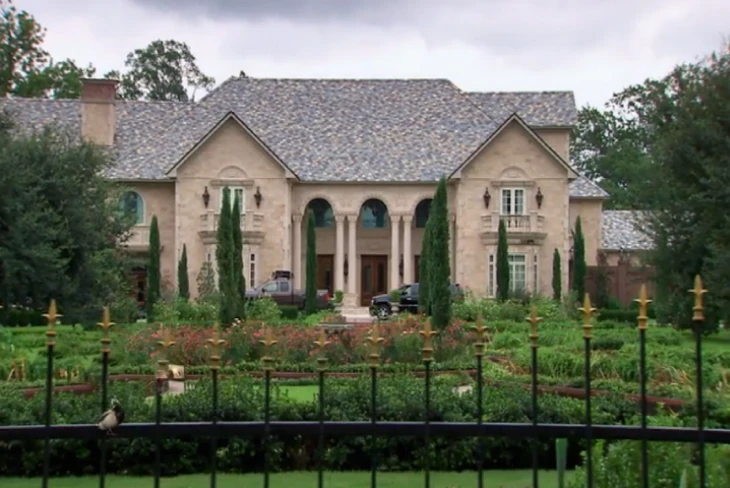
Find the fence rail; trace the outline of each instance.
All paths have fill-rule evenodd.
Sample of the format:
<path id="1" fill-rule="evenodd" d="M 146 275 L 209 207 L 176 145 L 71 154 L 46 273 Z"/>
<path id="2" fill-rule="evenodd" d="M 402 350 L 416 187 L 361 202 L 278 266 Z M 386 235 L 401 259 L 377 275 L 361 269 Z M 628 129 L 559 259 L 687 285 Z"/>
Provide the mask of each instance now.
<path id="1" fill-rule="evenodd" d="M 533 487 L 538 488 L 538 439 L 572 438 L 583 439 L 587 442 L 585 465 L 588 488 L 593 486 L 593 462 L 590 445 L 594 439 L 641 441 L 641 488 L 649 488 L 648 441 L 669 441 L 696 444 L 699 486 L 706 488 L 705 444 L 710 443 L 730 444 L 730 429 L 705 429 L 702 375 L 702 352 L 703 296 L 706 292 L 698 275 L 691 291 L 695 299 L 693 310 L 696 376 L 695 380 L 697 428 L 651 427 L 647 426 L 646 356 L 647 307 L 650 301 L 644 285 L 637 300 L 639 306 L 638 323 L 641 420 L 640 425 L 594 425 L 591 416 L 591 349 L 593 308 L 587 293 L 580 311 L 583 315 L 585 402 L 585 424 L 538 424 L 539 399 L 537 374 L 539 341 L 538 328 L 541 319 L 534 309 L 526 320 L 530 323 L 531 365 L 531 423 L 483 423 L 483 359 L 486 347 L 487 329 L 480 317 L 474 327 L 477 338 L 475 345 L 476 375 L 476 414 L 473 422 L 431 422 L 431 387 L 434 338 L 439 333 L 433 330 L 427 320 L 420 334 L 423 340 L 422 359 L 425 368 L 423 422 L 377 422 L 377 386 L 382 338 L 375 322 L 368 337 L 370 377 L 370 421 L 338 422 L 325 420 L 327 360 L 327 337 L 323 327 L 317 340 L 318 420 L 306 422 L 271 421 L 271 383 L 274 361 L 270 352 L 277 342 L 270 327 L 266 327 L 263 339 L 264 355 L 261 359 L 264 389 L 264 420 L 259 422 L 219 422 L 218 384 L 222 342 L 217 325 L 207 343 L 211 346 L 210 371 L 212 381 L 211 422 L 162 423 L 162 395 L 168 376 L 167 348 L 175 344 L 166 328 L 159 343 L 155 395 L 155 423 L 124 424 L 114 431 L 121 437 L 153 439 L 156 447 L 154 487 L 159 487 L 161 471 L 161 442 L 162 438 L 199 437 L 211 438 L 210 487 L 216 488 L 216 448 L 218 440 L 234 437 L 262 438 L 264 442 L 264 462 L 263 487 L 269 488 L 271 467 L 269 452 L 271 437 L 278 434 L 317 436 L 317 486 L 324 487 L 323 466 L 324 442 L 325 437 L 362 436 L 371 438 L 411 436 L 422 437 L 427 448 L 433 437 L 478 438 L 478 457 L 475 484 L 480 488 L 484 487 L 483 440 L 489 436 L 531 439 Z M 50 425 L 53 402 L 53 364 L 56 333 L 54 326 L 59 316 L 53 300 L 45 317 L 48 321 L 46 346 L 48 352 L 45 396 L 44 425 L 0 426 L 0 441 L 23 440 L 44 440 L 43 488 L 47 488 L 50 473 L 51 439 L 100 439 L 99 487 L 105 487 L 107 457 L 106 434 L 95 425 Z M 102 412 L 108 407 L 109 330 L 113 325 L 106 307 L 100 325 L 104 332 L 101 342 L 102 366 L 100 407 Z M 430 452 L 423 459 L 424 487 L 430 488 Z M 378 458 L 376 450 L 371 463 L 371 488 L 377 487 Z"/>

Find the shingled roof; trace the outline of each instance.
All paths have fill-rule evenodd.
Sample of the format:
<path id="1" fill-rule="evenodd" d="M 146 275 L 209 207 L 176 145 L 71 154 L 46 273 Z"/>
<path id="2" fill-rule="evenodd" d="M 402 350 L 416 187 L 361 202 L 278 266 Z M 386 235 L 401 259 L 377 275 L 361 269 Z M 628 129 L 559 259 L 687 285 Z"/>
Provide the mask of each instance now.
<path id="1" fill-rule="evenodd" d="M 166 179 L 171 168 L 229 113 L 235 114 L 303 181 L 333 181 L 403 182 L 434 181 L 458 167 L 508 116 L 515 112 L 532 126 L 564 126 L 574 123 L 575 105 L 571 92 L 499 93 L 464 93 L 448 80 L 438 79 L 408 80 L 335 80 L 230 78 L 197 103 L 119 101 L 117 105 L 116 164 L 107 175 L 113 179 Z M 62 124 L 75 133 L 79 133 L 81 105 L 79 100 L 0 99 L 0 109 L 5 108 L 15 115 L 21 127 L 35 129 L 52 122 Z M 605 192 L 595 185 L 581 178 L 571 183 L 571 196 L 604 196 Z"/>
<path id="2" fill-rule="evenodd" d="M 602 243 L 601 248 L 605 250 L 649 250 L 653 248 L 651 237 L 641 230 L 645 224 L 641 221 L 644 213 L 640 211 L 622 210 L 604 210 L 602 213 Z"/>

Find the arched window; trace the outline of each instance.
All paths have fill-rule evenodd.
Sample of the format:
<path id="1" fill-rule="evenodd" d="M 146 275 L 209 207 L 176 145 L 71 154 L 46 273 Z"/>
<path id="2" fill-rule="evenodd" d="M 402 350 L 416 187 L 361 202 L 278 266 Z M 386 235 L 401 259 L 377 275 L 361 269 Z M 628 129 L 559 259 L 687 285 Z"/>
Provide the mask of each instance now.
<path id="1" fill-rule="evenodd" d="M 425 199 L 420 201 L 416 208 L 415 215 L 415 222 L 416 228 L 425 228 L 427 223 L 430 212 L 432 201 L 432 199 Z"/>
<path id="2" fill-rule="evenodd" d="M 315 198 L 308 205 L 308 209 L 312 211 L 314 215 L 315 225 L 316 228 L 333 228 L 335 223 L 334 218 L 334 214 L 331 206 L 327 200 L 320 198 Z"/>
<path id="3" fill-rule="evenodd" d="M 127 191 L 122 195 L 120 203 L 121 210 L 124 215 L 132 218 L 133 225 L 140 225 L 144 223 L 144 203 L 141 196 L 136 191 Z"/>
<path id="4" fill-rule="evenodd" d="M 388 212 L 387 208 L 381 200 L 375 199 L 369 199 L 361 207 L 360 217 L 363 228 L 385 228 L 387 224 Z"/>

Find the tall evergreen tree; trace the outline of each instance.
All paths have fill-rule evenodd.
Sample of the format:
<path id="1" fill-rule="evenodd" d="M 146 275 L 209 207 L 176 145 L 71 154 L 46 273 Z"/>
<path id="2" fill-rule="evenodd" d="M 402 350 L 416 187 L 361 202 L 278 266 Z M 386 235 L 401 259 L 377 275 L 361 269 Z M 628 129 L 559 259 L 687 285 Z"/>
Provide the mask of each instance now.
<path id="1" fill-rule="evenodd" d="M 500 220 L 498 232 L 497 265 L 496 273 L 497 289 L 497 297 L 499 301 L 505 301 L 509 298 L 510 290 L 510 277 L 509 258 L 508 243 L 505 224 L 503 220 Z"/>
<path id="2" fill-rule="evenodd" d="M 577 293 L 578 299 L 582 302 L 585 292 L 585 286 L 587 267 L 585 257 L 585 241 L 580 217 L 579 215 L 576 219 L 575 229 L 573 234 L 574 238 L 574 250 L 573 273 L 573 281 L 572 288 Z"/>
<path id="3" fill-rule="evenodd" d="M 316 239 L 314 213 L 309 209 L 307 220 L 307 237 L 306 260 L 306 277 L 305 300 L 305 310 L 307 314 L 312 314 L 317 312 L 317 287 L 316 282 L 317 272 Z"/>
<path id="4" fill-rule="evenodd" d="M 432 223 L 431 214 L 433 207 L 433 202 L 432 200 L 424 233 L 422 240 L 421 251 L 419 262 L 419 307 L 422 313 L 429 316 L 431 315 L 430 282 L 429 275 L 431 267 L 430 262 L 431 234 Z"/>
<path id="5" fill-rule="evenodd" d="M 604 308 L 609 305 L 610 297 L 607 255 L 602 251 L 598 253 L 598 264 L 595 285 L 595 291 L 596 295 L 595 299 L 596 307 L 600 308 Z"/>
<path id="6" fill-rule="evenodd" d="M 221 212 L 219 218 L 216 238 L 217 242 L 216 254 L 220 299 L 219 316 L 221 324 L 225 326 L 230 326 L 235 318 L 236 314 L 236 302 L 237 291 L 235 286 L 233 254 L 234 249 L 233 234 L 231 230 L 232 224 L 231 212 L 230 189 L 226 186 L 222 192 Z"/>
<path id="7" fill-rule="evenodd" d="M 236 314 L 238 318 L 243 319 L 245 310 L 244 305 L 245 289 L 246 285 L 243 270 L 243 246 L 241 230 L 241 203 L 237 194 L 234 198 L 233 208 L 231 214 L 231 228 L 233 248 L 232 252 L 233 270 L 234 289 L 237 293 L 233 295 L 232 299 L 235 303 Z"/>
<path id="8" fill-rule="evenodd" d="M 553 259 L 552 270 L 553 274 L 552 279 L 553 297 L 555 301 L 560 301 L 562 296 L 562 279 L 561 260 L 560 253 L 556 247 L 553 254 Z"/>
<path id="9" fill-rule="evenodd" d="M 452 303 L 450 258 L 449 251 L 449 229 L 447 191 L 446 179 L 442 177 L 438 184 L 431 208 L 429 219 L 433 221 L 430 235 L 431 245 L 429 252 L 429 263 L 430 267 L 429 274 L 430 299 L 432 322 L 435 329 L 442 330 L 449 325 L 451 318 L 451 307 Z"/>
<path id="10" fill-rule="evenodd" d="M 183 244 L 182 256 L 180 256 L 180 262 L 177 263 L 177 286 L 178 294 L 182 299 L 186 300 L 190 299 L 190 285 L 188 281 L 188 251 L 187 246 Z"/>
<path id="11" fill-rule="evenodd" d="M 149 247 L 149 262 L 147 272 L 147 277 L 148 281 L 147 286 L 146 309 L 148 322 L 154 321 L 153 311 L 154 305 L 159 301 L 161 294 L 160 285 L 161 281 L 160 262 L 160 240 L 158 222 L 156 215 L 152 219 L 150 228 Z"/>

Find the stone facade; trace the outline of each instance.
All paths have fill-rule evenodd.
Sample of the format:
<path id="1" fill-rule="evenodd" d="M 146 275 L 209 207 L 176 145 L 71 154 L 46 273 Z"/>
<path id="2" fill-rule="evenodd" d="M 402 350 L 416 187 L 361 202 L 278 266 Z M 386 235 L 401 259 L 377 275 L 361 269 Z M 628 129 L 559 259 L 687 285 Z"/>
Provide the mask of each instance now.
<path id="1" fill-rule="evenodd" d="M 567 290 L 572 228 L 577 216 L 582 218 L 588 264 L 593 265 L 605 239 L 601 204 L 608 194 L 570 167 L 569 139 L 576 112 L 572 94 L 547 92 L 515 99 L 500 96 L 472 99 L 448 82 L 391 81 L 338 82 L 230 80 L 196 104 L 115 101 L 111 82 L 91 79 L 82 101 L 5 102 L 30 129 L 58 119 L 93 142 L 118 148 L 118 164 L 109 174 L 135 192 L 141 217 L 128 244 L 133 251 L 145 253 L 152 215 L 156 215 L 160 224 L 163 282 L 176 286 L 176 263 L 186 245 L 192 295 L 196 294 L 195 280 L 204 261 L 215 261 L 215 233 L 222 189 L 227 186 L 243 197 L 244 267 L 248 286 L 262 284 L 276 270 L 292 270 L 296 289 L 305 283 L 306 211 L 310 204 L 317 214 L 318 287 L 344 291 L 351 304 L 365 304 L 373 294 L 383 293 L 416 280 L 427 206 L 441 174 L 448 177 L 452 280 L 480 295 L 494 295 L 498 221 L 507 223 L 514 282 L 532 293 L 551 294 L 553 249 L 558 249 L 563 259 L 563 290 Z M 395 92 L 393 106 L 378 116 L 379 106 L 362 106 L 357 112 L 350 105 L 365 101 L 344 99 L 353 87 L 367 91 L 377 90 L 381 99 Z M 329 96 L 341 105 L 342 121 L 319 113 L 306 96 Z M 424 118 L 430 103 L 441 103 L 446 95 L 452 98 L 453 114 L 436 107 L 446 121 L 437 126 Z M 271 98 L 286 91 L 306 100 Z M 351 115 L 363 112 L 373 116 L 361 122 Z M 267 103 L 271 105 L 269 114 L 253 113 Z M 412 97 L 414 108 L 398 107 Z M 163 131 L 158 141 L 148 134 Z M 329 147 L 318 147 L 325 138 Z M 419 142 L 418 123 L 424 140 Z"/>

